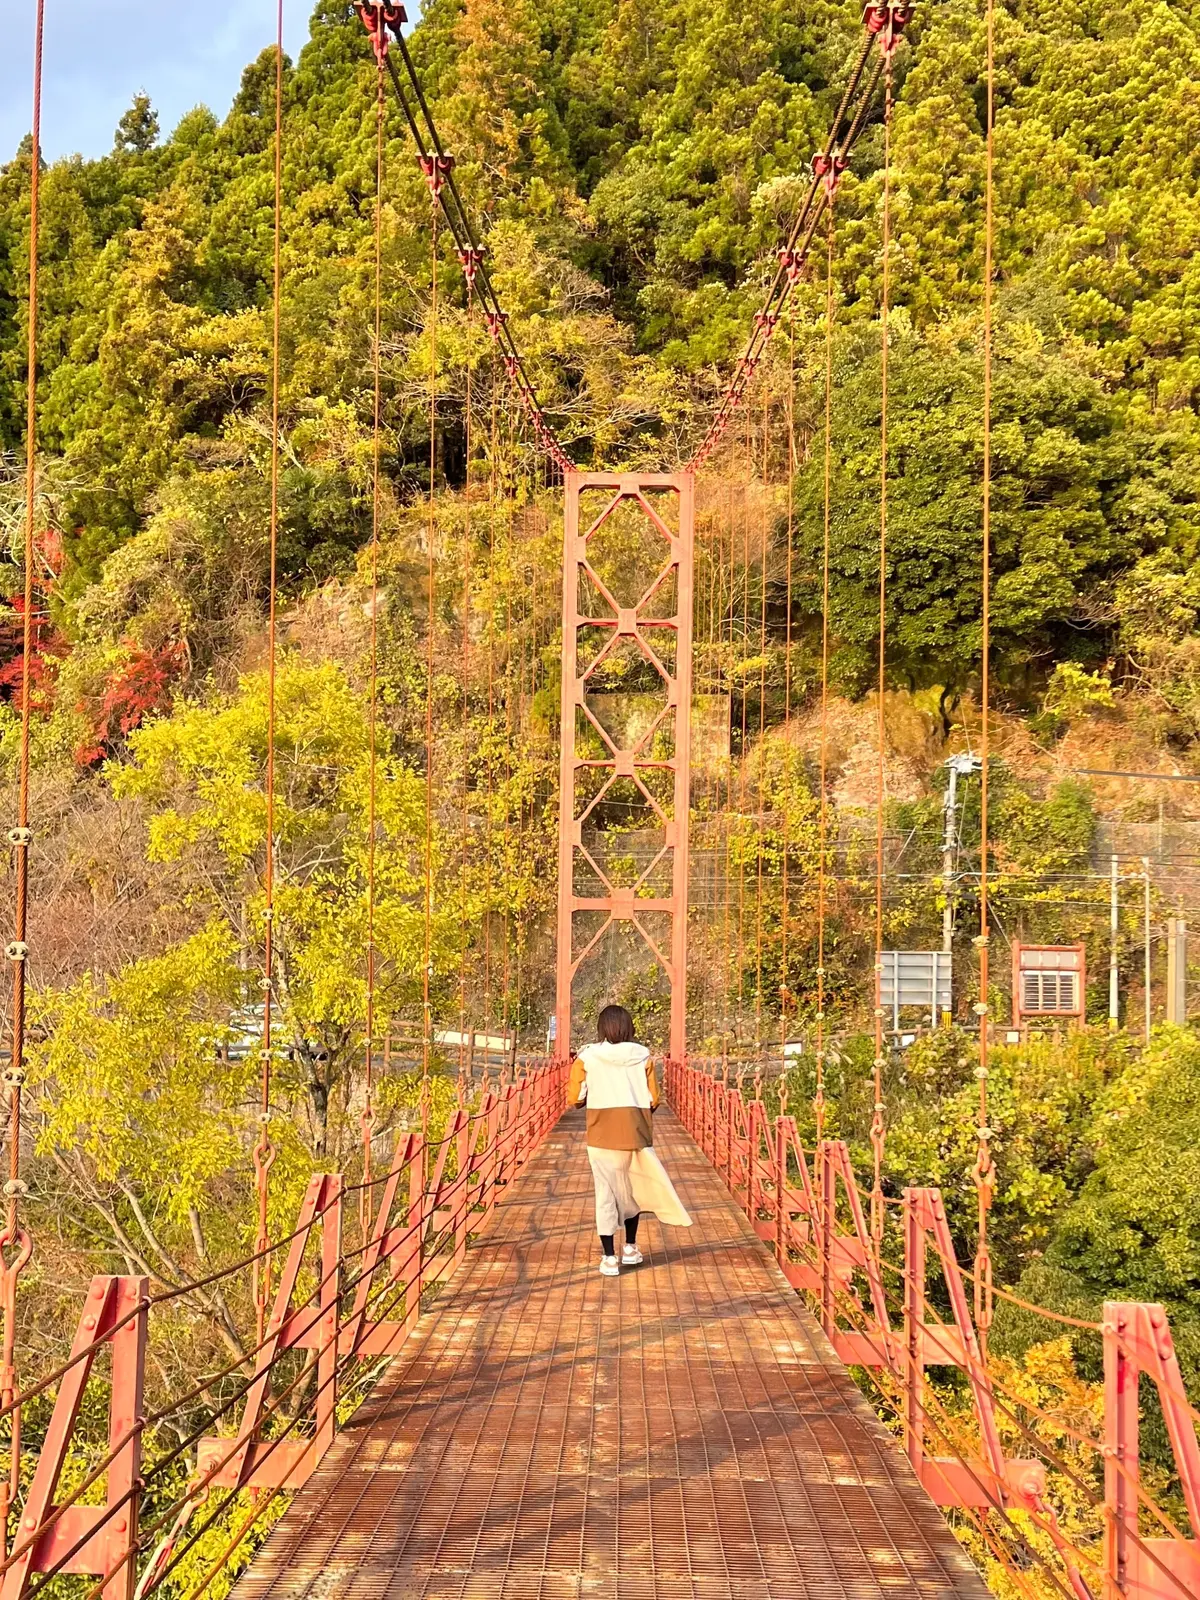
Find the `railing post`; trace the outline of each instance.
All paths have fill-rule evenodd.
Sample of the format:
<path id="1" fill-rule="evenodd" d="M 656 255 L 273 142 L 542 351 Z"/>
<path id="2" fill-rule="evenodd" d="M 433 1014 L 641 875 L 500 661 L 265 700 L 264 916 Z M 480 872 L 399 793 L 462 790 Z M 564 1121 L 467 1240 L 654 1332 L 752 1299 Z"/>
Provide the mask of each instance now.
<path id="1" fill-rule="evenodd" d="M 426 1172 L 427 1158 L 425 1141 L 419 1134 L 414 1142 L 409 1172 L 408 1228 L 412 1241 L 409 1283 L 405 1291 L 405 1314 L 404 1319 L 406 1335 L 411 1332 L 419 1316 L 421 1298 L 424 1286 L 423 1271 L 425 1260 L 425 1237 L 427 1218 L 426 1191 Z"/>
<path id="2" fill-rule="evenodd" d="M 729 1083 L 722 1083 L 722 1097 L 725 1101 L 725 1186 L 733 1195 L 733 1097 L 737 1090 L 731 1090 Z"/>
<path id="3" fill-rule="evenodd" d="M 318 1462 L 332 1445 L 337 1431 L 337 1384 L 341 1279 L 343 1190 L 345 1179 L 339 1174 L 325 1177 L 321 1196 L 322 1218 L 320 1314 L 320 1339 L 318 1344 L 313 1463 Z"/>
<path id="4" fill-rule="evenodd" d="M 751 1208 L 750 1213 L 752 1222 L 757 1223 L 759 1212 L 766 1208 L 764 1174 L 765 1163 L 763 1156 L 764 1143 L 769 1144 L 771 1135 L 762 1101 L 756 1099 L 752 1104 L 751 1177 L 749 1200 Z"/>
<path id="5" fill-rule="evenodd" d="M 454 1221 L 454 1250 L 450 1270 L 457 1271 L 465 1256 L 467 1237 L 467 1221 L 471 1199 L 470 1195 L 471 1125 L 469 1115 L 464 1111 L 456 1140 L 456 1179 L 459 1189 L 459 1196 Z M 537 1134 L 540 1140 L 541 1129 Z"/>
<path id="6" fill-rule="evenodd" d="M 906 1453 L 918 1479 L 922 1478 L 924 1455 L 924 1420 L 923 1399 L 924 1377 L 924 1319 L 926 1236 L 918 1210 L 920 1200 L 918 1191 L 906 1189 L 903 1196 L 904 1263 L 903 1274 L 904 1298 L 904 1441 Z"/>
<path id="7" fill-rule="evenodd" d="M 142 1433 L 132 1431 L 142 1422 L 146 1349 L 148 1330 L 148 1279 L 127 1277 L 118 1280 L 115 1321 L 136 1310 L 135 1319 L 117 1327 L 112 1338 L 112 1394 L 109 1443 L 111 1449 L 126 1439 L 108 1470 L 107 1504 L 126 1503 L 110 1524 L 106 1570 L 113 1574 L 102 1590 L 104 1600 L 132 1600 L 137 1577 L 134 1553 L 137 1547 L 141 1486 Z"/>
<path id="8" fill-rule="evenodd" d="M 1123 1303 L 1105 1303 L 1103 1320 L 1105 1504 L 1107 1511 L 1105 1549 L 1105 1600 L 1118 1600 L 1128 1592 L 1132 1552 L 1138 1528 L 1139 1440 L 1139 1368 L 1129 1353 L 1134 1343 L 1134 1330 L 1129 1324 L 1128 1308 Z"/>
<path id="9" fill-rule="evenodd" d="M 60 1562 L 72 1561 L 71 1572 L 103 1578 L 102 1592 L 106 1600 L 132 1600 L 135 1578 L 131 1553 L 136 1543 L 140 1488 L 142 1408 L 149 1284 L 144 1277 L 97 1276 L 93 1278 L 72 1348 L 73 1363 L 63 1375 L 25 1502 L 0 1590 L 4 1600 L 22 1600 L 32 1573 L 48 1572 Z M 99 1345 L 106 1341 L 112 1346 L 113 1361 L 108 1444 L 117 1451 L 110 1465 L 104 1506 L 65 1505 L 56 1516 L 54 1502 Z"/>
<path id="10" fill-rule="evenodd" d="M 777 1117 L 774 1124 L 775 1178 L 775 1221 L 776 1227 L 775 1252 L 777 1263 L 782 1267 L 786 1258 L 786 1231 L 787 1147 L 782 1117 Z"/>
<path id="11" fill-rule="evenodd" d="M 836 1204 L 835 1169 L 825 1150 L 821 1170 L 820 1269 L 822 1327 L 831 1339 L 836 1329 L 835 1300 L 835 1279 L 833 1258 L 836 1229 Z"/>

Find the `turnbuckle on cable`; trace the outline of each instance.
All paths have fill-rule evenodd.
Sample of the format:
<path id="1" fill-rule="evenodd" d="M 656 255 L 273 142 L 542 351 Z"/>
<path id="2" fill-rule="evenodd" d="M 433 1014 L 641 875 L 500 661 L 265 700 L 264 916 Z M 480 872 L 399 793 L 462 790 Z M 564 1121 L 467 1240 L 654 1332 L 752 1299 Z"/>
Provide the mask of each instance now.
<path id="1" fill-rule="evenodd" d="M 357 10 L 369 36 L 376 61 L 382 66 L 386 59 L 389 45 L 388 29 L 397 32 L 408 18 L 403 5 L 388 3 L 388 0 L 358 0 Z"/>

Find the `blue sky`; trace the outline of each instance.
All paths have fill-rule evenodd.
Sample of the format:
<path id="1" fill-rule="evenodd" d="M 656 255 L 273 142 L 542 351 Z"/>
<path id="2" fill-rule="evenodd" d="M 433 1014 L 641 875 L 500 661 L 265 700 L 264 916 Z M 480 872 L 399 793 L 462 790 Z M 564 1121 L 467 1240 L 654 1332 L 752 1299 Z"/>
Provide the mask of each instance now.
<path id="1" fill-rule="evenodd" d="M 190 108 L 202 102 L 223 116 L 236 90 L 243 67 L 275 37 L 275 0 L 185 0 L 181 5 L 155 0 L 90 0 L 84 7 L 69 0 L 46 0 L 43 125 L 43 149 L 48 160 L 77 152 L 94 157 L 110 149 L 115 125 L 135 94 L 144 90 L 156 106 L 165 135 Z M 30 126 L 33 24 L 33 0 L 0 0 L 0 163 L 7 161 Z M 285 40 L 293 57 L 305 39 L 311 0 L 285 0 Z"/>

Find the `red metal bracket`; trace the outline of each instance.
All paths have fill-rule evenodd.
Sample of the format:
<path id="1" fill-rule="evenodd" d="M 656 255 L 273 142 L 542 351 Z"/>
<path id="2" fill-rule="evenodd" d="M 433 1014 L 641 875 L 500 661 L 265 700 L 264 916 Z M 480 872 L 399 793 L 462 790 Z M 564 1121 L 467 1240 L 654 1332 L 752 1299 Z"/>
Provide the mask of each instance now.
<path id="1" fill-rule="evenodd" d="M 1200 1593 L 1200 1547 L 1195 1536 L 1200 1529 L 1200 1452 L 1193 1415 L 1187 1400 L 1165 1309 L 1159 1305 L 1108 1301 L 1104 1306 L 1103 1339 L 1105 1382 L 1105 1501 L 1108 1511 L 1104 1569 L 1113 1594 L 1125 1600 L 1177 1600 Z M 1139 1377 L 1145 1373 L 1156 1385 L 1193 1536 L 1190 1540 L 1139 1535 Z"/>
<path id="2" fill-rule="evenodd" d="M 458 251 L 458 257 L 465 276 L 469 293 L 473 291 L 478 272 L 486 253 L 486 248 L 470 246 Z M 496 315 L 492 312 L 489 316 Z"/>
<path id="3" fill-rule="evenodd" d="M 265 1339 L 259 1352 L 236 1440 L 220 1436 L 204 1438 L 199 1442 L 197 1464 L 202 1475 L 215 1468 L 211 1481 L 221 1487 L 301 1488 L 332 1442 L 336 1429 L 336 1375 L 338 1358 L 342 1196 L 343 1181 L 340 1175 L 317 1175 L 310 1181 L 282 1273 Z M 318 1350 L 314 1431 L 311 1437 L 291 1436 L 272 1441 L 261 1437 L 273 1367 L 281 1352 L 295 1347 Z M 316 1226 L 321 1231 L 320 1274 L 316 1306 L 311 1298 L 294 1310 L 293 1301 L 306 1249 Z"/>
<path id="4" fill-rule="evenodd" d="M 917 1476 L 936 1503 L 948 1506 L 1013 1506 L 1027 1510 L 1045 1491 L 1045 1471 L 1039 1461 L 1005 1458 L 996 1419 L 991 1381 L 980 1348 L 940 1191 L 933 1188 L 911 1188 L 904 1191 L 905 1279 L 903 1360 L 905 1448 Z M 967 1372 L 980 1439 L 981 1459 L 970 1461 L 930 1457 L 926 1452 L 925 1368 L 932 1365 L 954 1365 Z M 928 1242 L 933 1241 L 951 1308 L 953 1326 L 927 1321 L 926 1272 Z"/>
<path id="5" fill-rule="evenodd" d="M 425 178 L 431 194 L 436 200 L 439 196 L 455 164 L 455 157 L 450 154 L 417 155 L 418 164 Z"/>
<path id="6" fill-rule="evenodd" d="M 409 1304 L 411 1298 L 406 1292 L 404 1319 L 369 1320 L 369 1309 L 377 1272 L 382 1266 L 393 1283 L 401 1278 L 410 1259 L 419 1259 L 421 1228 L 421 1142 L 418 1135 L 412 1133 L 398 1140 L 363 1257 L 351 1310 L 339 1334 L 339 1354 L 343 1356 L 390 1356 L 396 1353 L 415 1325 L 420 1303 Z M 409 1179 L 407 1226 L 392 1226 L 392 1214 L 401 1180 L 407 1169 Z"/>
<path id="7" fill-rule="evenodd" d="M 136 1574 L 131 1554 L 137 1541 L 142 1444 L 143 1402 L 149 1283 L 144 1277 L 94 1277 L 71 1350 L 72 1365 L 63 1377 L 13 1545 L 15 1559 L 4 1576 L 0 1600 L 21 1600 L 31 1574 L 59 1568 L 63 1573 L 104 1578 L 103 1600 L 132 1600 Z M 114 1453 L 108 1469 L 105 1504 L 100 1506 L 71 1505 L 57 1513 L 52 1503 L 67 1458 L 70 1441 L 97 1353 L 107 1344 L 112 1350 L 111 1397 L 109 1407 L 109 1450 Z"/>
<path id="8" fill-rule="evenodd" d="M 848 167 L 848 159 L 835 152 L 829 156 L 822 152 L 813 157 L 812 164 L 814 175 L 821 180 L 828 199 L 832 202 L 835 198 L 841 179 Z"/>
<path id="9" fill-rule="evenodd" d="M 844 1141 L 824 1141 L 818 1157 L 821 1177 L 822 1307 L 827 1333 L 841 1359 L 848 1365 L 897 1369 L 900 1353 L 889 1321 L 880 1261 L 867 1224 L 848 1149 Z M 844 1330 L 836 1325 L 835 1280 L 841 1280 L 843 1292 L 854 1296 L 864 1328 Z M 851 1287 L 855 1271 L 864 1274 L 871 1306 L 866 1308 Z M 840 1231 L 837 1221 L 839 1183 L 850 1218 L 851 1232 Z"/>
<path id="10" fill-rule="evenodd" d="M 398 31 L 408 19 L 403 5 L 388 3 L 388 0 L 359 0 L 356 8 L 369 36 L 376 61 L 381 65 L 385 62 L 389 48 L 388 29 Z"/>
<path id="11" fill-rule="evenodd" d="M 873 0 L 864 8 L 863 21 L 868 33 L 877 38 L 885 57 L 894 52 L 913 13 L 914 6 L 892 0 L 880 5 Z"/>

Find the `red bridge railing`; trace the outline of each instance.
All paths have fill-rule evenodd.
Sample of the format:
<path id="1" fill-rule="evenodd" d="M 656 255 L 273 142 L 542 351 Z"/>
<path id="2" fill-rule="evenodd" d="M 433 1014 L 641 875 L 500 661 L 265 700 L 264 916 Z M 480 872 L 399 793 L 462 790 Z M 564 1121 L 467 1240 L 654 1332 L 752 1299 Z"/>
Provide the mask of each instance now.
<path id="1" fill-rule="evenodd" d="M 10 1450 L 20 1450 L 20 1424 L 34 1400 L 54 1400 L 24 1495 L 9 1518 L 0 1570 L 0 1600 L 21 1600 L 61 1575 L 96 1579 L 85 1600 L 140 1600 L 174 1575 L 190 1555 L 187 1588 L 197 1598 L 227 1564 L 278 1494 L 300 1488 L 319 1463 L 380 1363 L 398 1352 L 417 1323 L 424 1289 L 452 1276 L 464 1259 L 470 1234 L 485 1227 L 501 1193 L 556 1123 L 564 1107 L 565 1069 L 558 1063 L 531 1064 L 517 1081 L 455 1113 L 442 1139 L 426 1143 L 413 1132 L 399 1138 L 389 1171 L 370 1182 L 349 1185 L 336 1173 L 312 1177 L 291 1235 L 204 1280 L 155 1292 L 145 1276 L 98 1276 L 92 1280 L 68 1360 L 0 1411 Z M 143 1400 L 151 1319 L 177 1311 L 191 1293 L 219 1288 L 270 1262 L 277 1287 L 262 1342 L 219 1372 L 204 1374 L 187 1394 L 148 1414 Z M 106 1366 L 108 1446 L 98 1457 L 79 1431 L 86 1390 L 102 1357 Z M 357 1199 L 359 1243 L 349 1249 L 343 1235 L 345 1204 Z M 175 1443 L 152 1452 L 165 1423 L 173 1426 Z M 195 1578 L 196 1550 L 202 1540 L 208 1566 Z M 72 1492 L 59 1495 L 65 1476 Z"/>
<path id="2" fill-rule="evenodd" d="M 670 1062 L 665 1071 L 668 1100 L 745 1211 L 760 1238 L 772 1245 L 781 1271 L 809 1302 L 840 1359 L 863 1372 L 898 1432 L 914 1472 L 936 1504 L 957 1510 L 1021 1595 L 1061 1594 L 1071 1600 L 1194 1600 L 1200 1592 L 1200 1450 L 1196 1428 L 1200 1415 L 1187 1399 L 1166 1313 L 1158 1304 L 1106 1302 L 1103 1322 L 1094 1324 L 1027 1306 L 1056 1323 L 1093 1334 L 1102 1343 L 1104 1380 L 1101 1433 L 1046 1413 L 1003 1381 L 979 1338 L 967 1285 L 973 1275 L 958 1263 L 940 1190 L 906 1188 L 880 1238 L 872 1231 L 846 1143 L 830 1139 L 806 1151 L 791 1116 L 770 1117 L 760 1098 L 749 1100 L 716 1069 Z M 1139 1443 L 1141 1378 L 1153 1384 L 1162 1410 L 1190 1538 L 1148 1492 Z M 1085 1509 L 1091 1532 L 1085 1537 L 1064 1532 L 1059 1517 L 1063 1489 Z M 932 1369 L 963 1374 L 966 1405 L 952 1405 L 926 1374 Z M 1052 1424 L 1053 1445 L 1031 1426 L 1041 1419 Z M 1031 1454 L 1007 1455 L 1003 1441 L 1015 1439 Z"/>

